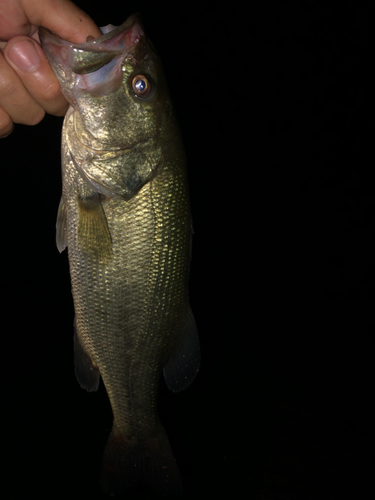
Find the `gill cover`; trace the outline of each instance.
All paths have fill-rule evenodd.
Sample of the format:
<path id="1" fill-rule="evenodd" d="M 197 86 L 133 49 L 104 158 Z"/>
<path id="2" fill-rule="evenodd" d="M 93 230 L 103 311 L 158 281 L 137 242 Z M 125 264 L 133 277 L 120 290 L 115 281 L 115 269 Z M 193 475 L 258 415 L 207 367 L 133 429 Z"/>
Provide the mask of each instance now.
<path id="1" fill-rule="evenodd" d="M 138 17 L 134 15 L 119 27 L 109 26 L 102 28 L 103 36 L 81 44 L 71 44 L 42 27 L 39 32 L 43 47 L 61 84 L 62 91 L 72 107 L 66 114 L 63 138 L 66 142 L 74 165 L 91 188 L 95 191 L 109 197 L 129 200 L 154 176 L 163 159 L 160 137 L 162 128 L 161 118 L 164 101 L 164 82 L 158 57 L 145 35 Z"/>

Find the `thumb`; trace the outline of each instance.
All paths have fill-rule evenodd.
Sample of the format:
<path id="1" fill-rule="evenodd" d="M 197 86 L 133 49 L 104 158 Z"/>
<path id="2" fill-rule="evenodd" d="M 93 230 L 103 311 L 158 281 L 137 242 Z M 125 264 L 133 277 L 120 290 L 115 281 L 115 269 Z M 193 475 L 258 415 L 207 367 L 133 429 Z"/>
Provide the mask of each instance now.
<path id="1" fill-rule="evenodd" d="M 27 17 L 32 24 L 37 27 L 42 26 L 48 29 L 64 39 L 76 43 L 80 43 L 85 42 L 88 36 L 92 36 L 95 38 L 102 35 L 102 33 L 90 17 L 81 9 L 69 0 L 21 0 Z"/>

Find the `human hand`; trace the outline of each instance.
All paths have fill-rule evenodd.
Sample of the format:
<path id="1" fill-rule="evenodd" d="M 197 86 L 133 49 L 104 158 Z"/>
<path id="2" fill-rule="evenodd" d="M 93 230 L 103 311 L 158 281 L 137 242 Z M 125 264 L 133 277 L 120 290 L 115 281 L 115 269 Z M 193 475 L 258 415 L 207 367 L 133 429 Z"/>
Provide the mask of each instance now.
<path id="1" fill-rule="evenodd" d="M 44 26 L 64 39 L 76 43 L 81 43 L 86 41 L 87 36 L 97 37 L 102 34 L 90 17 L 69 0 L 0 0 L 0 138 L 5 137 L 11 133 L 15 123 L 34 125 L 42 120 L 46 112 L 58 116 L 63 116 L 66 112 L 69 105 L 61 93 L 59 83 L 47 60 L 39 43 L 37 31 L 39 26 Z"/>

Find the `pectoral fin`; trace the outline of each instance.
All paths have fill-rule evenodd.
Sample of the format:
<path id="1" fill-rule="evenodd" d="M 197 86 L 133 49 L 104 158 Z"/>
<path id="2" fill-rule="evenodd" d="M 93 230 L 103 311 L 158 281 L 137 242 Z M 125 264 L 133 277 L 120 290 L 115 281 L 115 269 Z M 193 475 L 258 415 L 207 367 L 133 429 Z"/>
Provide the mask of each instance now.
<path id="1" fill-rule="evenodd" d="M 66 209 L 64 203 L 62 196 L 59 205 L 56 223 L 56 244 L 58 249 L 60 253 L 64 251 L 67 246 L 66 223 Z"/>
<path id="2" fill-rule="evenodd" d="M 78 243 L 82 251 L 93 258 L 98 261 L 105 261 L 111 258 L 112 254 L 112 245 L 110 232 L 108 226 L 107 219 L 102 204 L 100 195 L 97 193 L 85 198 L 79 198 L 78 203 L 79 214 L 78 229 Z"/>
<path id="3" fill-rule="evenodd" d="M 165 380 L 169 389 L 174 392 L 178 392 L 188 387 L 195 378 L 199 370 L 200 360 L 200 354 L 199 339 L 196 324 L 189 304 L 181 338 L 181 340 L 176 349 L 172 354 L 163 370 Z"/>

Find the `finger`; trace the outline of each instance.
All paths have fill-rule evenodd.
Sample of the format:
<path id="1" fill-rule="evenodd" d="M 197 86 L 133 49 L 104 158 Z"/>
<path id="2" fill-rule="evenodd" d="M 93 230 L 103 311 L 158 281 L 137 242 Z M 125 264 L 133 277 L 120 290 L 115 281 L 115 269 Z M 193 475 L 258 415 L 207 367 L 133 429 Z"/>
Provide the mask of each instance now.
<path id="1" fill-rule="evenodd" d="M 40 105 L 31 97 L 17 74 L 9 65 L 2 54 L 0 52 L 0 106 L 11 118 L 13 122 L 33 125 L 40 122 L 44 116 L 44 112 Z"/>
<path id="2" fill-rule="evenodd" d="M 35 26 L 42 26 L 52 31 L 62 38 L 75 43 L 81 43 L 86 41 L 87 36 L 92 36 L 96 38 L 102 34 L 100 30 L 89 16 L 83 11 L 69 0 L 52 1 L 50 0 L 21 0 L 25 12 L 30 22 Z"/>
<path id="3" fill-rule="evenodd" d="M 27 35 L 31 36 L 37 29 L 37 27 L 32 25 L 27 17 L 27 16 L 22 5 L 19 1 L 9 0 L 1 0 L 0 27 L 1 40 L 7 41 L 12 37 L 18 35 Z"/>
<path id="4" fill-rule="evenodd" d="M 61 92 L 60 85 L 53 71 L 48 63 L 43 51 L 37 42 L 29 37 L 19 36 L 11 39 L 7 44 L 4 50 L 4 56 L 6 60 L 17 75 L 33 100 L 44 110 L 48 113 L 59 116 L 63 116 L 68 108 L 68 104 Z"/>
<path id="5" fill-rule="evenodd" d="M 0 138 L 4 138 L 6 137 L 13 131 L 14 125 L 12 120 L 7 112 L 1 108 L 0 109 Z"/>

